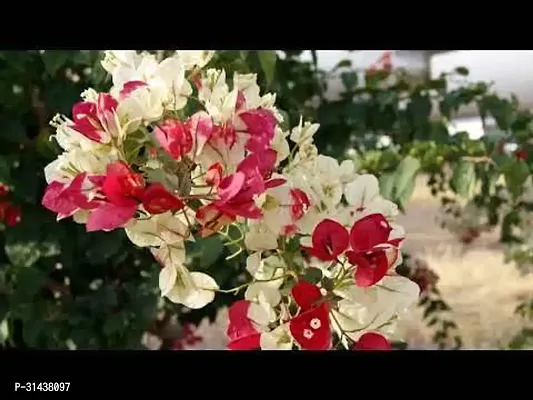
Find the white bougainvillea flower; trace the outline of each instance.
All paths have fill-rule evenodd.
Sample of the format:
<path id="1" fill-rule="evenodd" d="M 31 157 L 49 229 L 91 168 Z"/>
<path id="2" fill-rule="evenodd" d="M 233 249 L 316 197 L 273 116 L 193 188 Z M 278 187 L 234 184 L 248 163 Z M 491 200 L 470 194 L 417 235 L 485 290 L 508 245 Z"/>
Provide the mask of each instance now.
<path id="1" fill-rule="evenodd" d="M 271 144 L 272 149 L 276 151 L 277 155 L 276 166 L 285 160 L 290 155 L 290 151 L 289 144 L 286 138 L 289 133 L 288 131 L 284 131 L 278 126 L 275 130 L 275 134 L 273 140 Z"/>
<path id="2" fill-rule="evenodd" d="M 200 272 L 189 272 L 183 264 L 185 255 L 183 249 L 167 246 L 152 250 L 153 255 L 160 263 L 163 267 L 160 273 L 159 280 L 159 284 L 162 296 L 166 297 L 172 302 L 184 305 L 189 308 L 194 309 L 202 308 L 214 300 L 215 292 L 219 288 L 215 280 L 208 275 Z"/>
<path id="3" fill-rule="evenodd" d="M 308 143 L 312 143 L 314 135 L 318 130 L 320 126 L 319 124 L 307 122 L 303 123 L 302 117 L 298 126 L 294 127 L 290 135 L 290 140 L 297 144 L 302 145 Z"/>
<path id="4" fill-rule="evenodd" d="M 363 334 L 369 331 L 373 331 L 390 334 L 394 325 L 389 324 L 408 311 L 417 301 L 420 293 L 418 285 L 406 278 L 398 276 L 386 276 L 380 283 L 369 288 L 362 288 L 352 285 L 335 291 L 335 293 L 344 299 L 339 302 L 338 310 L 331 310 L 334 316 L 333 325 L 340 333 L 345 334 L 355 341 Z"/>
<path id="5" fill-rule="evenodd" d="M 77 131 L 72 128 L 73 122 L 72 120 L 58 114 L 53 119 L 49 124 L 56 129 L 56 133 L 50 137 L 56 138 L 55 139 L 61 148 L 67 151 L 73 150 L 77 148 L 81 149 L 82 151 L 98 153 L 104 149 L 99 148 L 101 144 L 89 139 Z"/>
<path id="6" fill-rule="evenodd" d="M 111 74 L 113 74 L 117 68 L 128 68 L 134 71 L 137 69 L 141 62 L 143 57 L 135 50 L 109 50 L 104 52 L 104 58 L 101 63 L 104 69 Z"/>
<path id="7" fill-rule="evenodd" d="M 380 195 L 379 182 L 377 178 L 372 175 L 364 174 L 357 177 L 345 186 L 344 193 L 345 199 L 352 208 L 354 218 L 360 218 L 368 214 L 375 213 L 382 214 L 388 218 L 394 218 L 398 213 L 398 209 L 397 205 L 385 199 Z"/>
<path id="8" fill-rule="evenodd" d="M 251 283 L 248 287 L 245 293 L 245 299 L 253 301 L 264 301 L 272 307 L 277 306 L 282 298 L 278 288 L 283 284 L 283 278 L 285 273 L 282 260 L 277 256 L 273 255 L 263 260 L 260 259 L 260 253 L 254 253 L 247 258 L 247 269 L 256 281 L 260 281 Z"/>
<path id="9" fill-rule="evenodd" d="M 267 332 L 263 332 L 260 337 L 260 346 L 262 350 L 291 350 L 293 345 L 293 340 L 287 325 L 280 325 L 271 331 Z"/>
<path id="10" fill-rule="evenodd" d="M 147 219 L 131 221 L 125 228 L 126 233 L 129 239 L 136 245 L 140 247 L 157 247 L 165 244 L 174 246 L 178 245 L 182 246 L 184 240 L 190 240 L 192 236 L 189 226 L 185 223 L 176 215 L 170 212 L 154 215 Z"/>
<path id="11" fill-rule="evenodd" d="M 215 291 L 219 289 L 219 287 L 215 280 L 207 274 L 199 272 L 191 272 L 190 275 L 194 284 L 193 288 L 186 290 L 182 287 L 177 285 L 165 296 L 172 302 L 182 304 L 191 309 L 199 309 L 204 307 L 215 299 Z"/>
<path id="12" fill-rule="evenodd" d="M 210 62 L 214 55 L 216 51 L 208 50 L 177 50 L 175 53 L 177 58 L 179 59 L 185 69 L 188 70 L 195 68 L 202 68 Z"/>
<path id="13" fill-rule="evenodd" d="M 172 57 L 164 60 L 159 64 L 156 75 L 150 83 L 150 87 L 158 87 L 166 89 L 167 96 L 165 103 L 166 108 L 170 110 L 181 110 L 187 103 L 187 99 L 192 93 L 192 86 L 185 78 L 185 68 L 181 61 L 178 57 Z"/>
<path id="14" fill-rule="evenodd" d="M 264 222 L 260 221 L 251 221 L 248 225 L 249 230 L 245 236 L 244 243 L 247 248 L 252 251 L 270 250 L 278 248 L 278 234 L 269 229 L 269 228 Z"/>
<path id="15" fill-rule="evenodd" d="M 117 112 L 120 118 L 134 122 L 131 123 L 130 130 L 135 130 L 139 126 L 141 122 L 149 122 L 158 120 L 162 117 L 164 110 L 164 102 L 166 99 L 166 92 L 163 87 L 151 86 L 141 81 L 130 81 L 124 83 L 120 88 L 120 94 L 123 98 L 118 107 Z"/>

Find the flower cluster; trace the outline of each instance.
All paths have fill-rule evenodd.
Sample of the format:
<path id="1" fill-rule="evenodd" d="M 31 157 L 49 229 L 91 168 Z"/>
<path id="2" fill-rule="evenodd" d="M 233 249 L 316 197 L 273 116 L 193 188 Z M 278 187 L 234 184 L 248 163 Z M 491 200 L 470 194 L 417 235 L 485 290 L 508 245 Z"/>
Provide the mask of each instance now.
<path id="1" fill-rule="evenodd" d="M 104 68 L 112 75 L 113 85 L 107 94 L 88 89 L 82 95 L 83 100 L 73 106 L 71 119 L 61 116 L 54 118 L 55 138 L 65 151 L 44 170 L 48 183 L 42 204 L 61 218 L 71 217 L 91 231 L 123 229 L 133 244 L 149 248 L 162 267 L 159 278 L 160 293 L 172 302 L 198 309 L 213 301 L 219 286 L 209 274 L 188 270 L 185 244 L 217 233 L 247 253 L 246 268 L 251 277 L 242 300 L 236 301 L 228 311 L 229 349 L 389 349 L 387 337 L 392 333 L 396 319 L 418 299 L 418 285 L 394 272 L 401 259 L 400 245 L 405 237 L 402 228 L 394 223 L 398 207 L 380 196 L 378 181 L 374 176 L 357 174 L 351 161 L 341 162 L 319 154 L 313 140 L 319 125 L 301 121 L 293 130 L 282 130 L 283 117 L 276 107 L 274 94 L 261 94 L 255 74 L 237 74 L 228 78 L 225 71 L 207 67 L 214 51 L 179 51 L 160 62 L 153 54 L 130 51 L 108 51 L 103 62 Z M 235 239 L 228 233 L 232 225 L 243 234 Z"/>
<path id="2" fill-rule="evenodd" d="M 3 222 L 9 227 L 15 226 L 17 224 L 21 221 L 21 211 L 19 207 L 8 200 L 2 199 L 0 202 L 0 222 Z M 4 184 L 0 183 L 0 198 L 3 198 L 9 194 L 9 188 Z"/>

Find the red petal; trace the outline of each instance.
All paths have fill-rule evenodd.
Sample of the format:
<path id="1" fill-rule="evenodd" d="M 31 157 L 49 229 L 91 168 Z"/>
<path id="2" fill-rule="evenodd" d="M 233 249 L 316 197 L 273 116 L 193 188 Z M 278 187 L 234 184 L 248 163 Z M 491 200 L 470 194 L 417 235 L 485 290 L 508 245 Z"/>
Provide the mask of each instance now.
<path id="1" fill-rule="evenodd" d="M 241 172 L 236 172 L 236 173 L 226 177 L 222 180 L 219 186 L 218 190 L 218 194 L 220 201 L 224 202 L 229 200 L 236 196 L 241 190 L 245 182 L 245 175 Z"/>
<path id="2" fill-rule="evenodd" d="M 331 261 L 334 259 L 330 254 L 326 252 L 322 249 L 312 248 L 314 247 L 301 246 L 301 249 L 307 252 L 309 255 L 314 257 L 320 260 L 327 261 Z"/>
<path id="3" fill-rule="evenodd" d="M 348 232 L 344 226 L 337 222 L 329 219 L 324 219 L 316 226 L 312 234 L 312 239 L 313 247 L 322 253 L 328 254 L 329 258 L 325 259 L 321 258 L 325 261 L 334 260 L 347 249 L 349 242 L 349 236 Z"/>
<path id="4" fill-rule="evenodd" d="M 294 221 L 299 220 L 303 216 L 310 206 L 310 201 L 306 193 L 299 189 L 291 189 L 290 193 L 292 200 L 291 211 L 291 215 Z"/>
<path id="5" fill-rule="evenodd" d="M 328 350 L 331 346 L 331 329 L 329 319 L 329 307 L 327 303 L 324 303 L 319 306 L 303 313 L 291 320 L 289 324 L 289 328 L 292 335 L 301 348 L 305 350 Z"/>
<path id="6" fill-rule="evenodd" d="M 357 266 L 354 276 L 356 285 L 360 287 L 369 287 L 380 281 L 387 273 L 391 264 L 390 263 L 385 250 L 381 250 L 368 254 L 364 254 L 352 252 L 347 252 L 348 259 L 352 264 Z"/>
<path id="7" fill-rule="evenodd" d="M 72 118 L 75 123 L 81 123 L 85 122 L 89 118 L 96 120 L 97 117 L 96 112 L 96 103 L 82 101 L 75 104 L 72 109 Z"/>
<path id="8" fill-rule="evenodd" d="M 248 317 L 248 312 L 251 302 L 245 300 L 241 300 L 232 304 L 228 311 L 229 325 L 226 333 L 230 341 L 228 348 L 232 350 L 240 350 L 255 349 L 259 347 L 260 338 L 260 334 Z"/>
<path id="9" fill-rule="evenodd" d="M 86 226 L 87 233 L 88 232 L 103 230 L 108 231 L 124 226 L 129 221 L 133 218 L 137 210 L 137 205 L 125 206 L 126 207 L 119 206 L 109 203 L 104 203 L 91 213 L 88 218 Z"/>
<path id="10" fill-rule="evenodd" d="M 101 120 L 103 119 L 104 113 L 109 112 L 114 112 L 118 105 L 118 101 L 109 94 L 105 93 L 99 93 L 97 101 L 97 112 Z"/>
<path id="11" fill-rule="evenodd" d="M 350 245 L 354 251 L 366 251 L 371 249 L 377 245 L 386 243 L 392 230 L 389 223 L 382 214 L 371 214 L 355 222 L 350 232 L 349 239 L 350 237 Z"/>
<path id="12" fill-rule="evenodd" d="M 301 310 L 307 310 L 313 307 L 316 302 L 321 299 L 322 295 L 318 287 L 306 281 L 300 281 L 292 288 L 291 293 L 297 305 L 303 309 Z"/>
<path id="13" fill-rule="evenodd" d="M 4 216 L 6 225 L 9 227 L 13 227 L 21 221 L 21 211 L 19 207 L 15 205 L 11 204 L 4 210 L 5 214 Z"/>
<path id="14" fill-rule="evenodd" d="M 373 332 L 367 332 L 360 337 L 358 341 L 355 345 L 353 349 L 356 350 L 390 350 L 392 349 L 391 345 L 387 339 L 383 336 L 377 333 Z"/>
<path id="15" fill-rule="evenodd" d="M 107 167 L 107 172 L 105 180 L 102 186 L 102 190 L 108 200 L 118 206 L 130 207 L 137 203 L 131 197 L 138 197 L 142 193 L 144 186 L 144 180 L 141 175 L 135 174 L 125 162 L 121 161 L 111 163 Z"/>
<path id="16" fill-rule="evenodd" d="M 272 149 L 268 149 L 260 153 L 256 153 L 250 154 L 239 163 L 237 170 L 245 173 L 246 174 L 256 169 L 258 170 L 261 176 L 269 176 L 274 168 L 277 156 L 277 152 Z"/>
<path id="17" fill-rule="evenodd" d="M 285 179 L 281 178 L 274 178 L 276 179 L 271 179 L 265 182 L 265 189 L 269 189 L 277 187 L 282 185 L 286 183 L 287 182 Z"/>
<path id="18" fill-rule="evenodd" d="M 184 203 L 178 198 L 171 193 L 161 184 L 151 184 L 142 195 L 142 200 L 144 208 L 151 214 L 160 214 L 170 210 L 172 211 L 176 211 L 184 207 Z"/>

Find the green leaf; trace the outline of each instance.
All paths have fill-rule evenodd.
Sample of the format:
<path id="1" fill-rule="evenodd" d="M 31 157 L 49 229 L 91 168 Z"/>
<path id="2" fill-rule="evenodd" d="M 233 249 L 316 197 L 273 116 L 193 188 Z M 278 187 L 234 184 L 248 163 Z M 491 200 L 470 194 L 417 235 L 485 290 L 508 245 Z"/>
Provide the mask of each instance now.
<path id="1" fill-rule="evenodd" d="M 69 60 L 69 58 L 73 56 L 75 52 L 71 51 L 57 50 L 46 50 L 42 56 L 42 60 L 45 66 L 46 72 L 51 76 L 55 75 L 58 70 Z"/>
<path id="2" fill-rule="evenodd" d="M 125 240 L 125 235 L 123 230 L 116 230 L 109 232 L 94 232 L 87 234 L 88 246 L 86 250 L 86 260 L 91 264 L 101 264 L 106 262 L 113 257 L 117 255 L 123 247 Z"/>
<path id="3" fill-rule="evenodd" d="M 394 182 L 394 195 L 397 200 L 401 199 L 403 204 L 408 201 L 414 189 L 416 176 L 421 167 L 421 163 L 418 159 L 411 156 L 406 156 L 400 163 L 395 173 L 396 174 L 396 178 Z"/>
<path id="4" fill-rule="evenodd" d="M 515 160 L 514 162 L 504 168 L 503 173 L 505 177 L 506 183 L 509 191 L 515 196 L 519 196 L 523 191 L 523 186 L 530 173 L 530 170 L 527 164 L 524 160 Z"/>
<path id="5" fill-rule="evenodd" d="M 4 183 L 9 181 L 10 177 L 10 173 L 11 167 L 9 162 L 7 158 L 5 157 L 1 157 L 0 155 L 0 183 Z"/>
<path id="6" fill-rule="evenodd" d="M 387 199 L 396 202 L 399 206 L 403 208 L 414 192 L 416 177 L 421 165 L 420 161 L 416 158 L 411 156 L 406 156 L 400 163 L 394 172 L 390 172 L 382 174 L 379 179 L 380 185 L 380 191 L 382 196 Z"/>
<path id="7" fill-rule="evenodd" d="M 260 51 L 258 53 L 259 60 L 265 76 L 267 84 L 268 85 L 271 83 L 274 77 L 277 58 L 276 51 L 272 50 L 267 51 L 266 50 Z"/>
<path id="8" fill-rule="evenodd" d="M 460 196 L 466 198 L 467 198 L 471 195 L 475 182 L 476 175 L 475 172 L 475 167 L 473 163 L 466 161 L 461 161 L 454 167 L 450 184 L 452 190 Z"/>
<path id="9" fill-rule="evenodd" d="M 341 79 L 346 89 L 349 91 L 353 90 L 357 86 L 358 80 L 358 76 L 356 72 L 343 72 L 345 73 L 341 73 Z"/>
<path id="10" fill-rule="evenodd" d="M 216 235 L 212 235 L 199 241 L 199 245 L 200 253 L 199 258 L 200 268 L 207 268 L 214 264 L 219 258 L 224 250 L 224 246 L 220 237 Z"/>
<path id="11" fill-rule="evenodd" d="M 11 119 L 2 119 L 0 122 L 0 139 L 7 141 L 7 142 L 19 144 L 27 141 L 26 131 L 24 125 L 20 121 Z"/>
<path id="12" fill-rule="evenodd" d="M 17 273 L 15 289 L 16 293 L 15 294 L 18 299 L 31 299 L 42 287 L 46 279 L 46 275 L 41 271 L 35 268 L 21 268 Z"/>
<path id="13" fill-rule="evenodd" d="M 465 67 L 457 67 L 455 70 L 456 73 L 462 76 L 468 76 L 469 74 L 469 70 Z"/>
<path id="14" fill-rule="evenodd" d="M 394 199 L 394 185 L 396 176 L 391 171 L 387 173 L 383 173 L 379 178 L 380 190 L 381 195 L 388 200 L 393 201 Z"/>
<path id="15" fill-rule="evenodd" d="M 306 268 L 305 273 L 303 279 L 308 282 L 314 284 L 315 284 L 319 283 L 322 278 L 323 274 L 321 270 L 317 268 L 312 267 L 307 269 Z"/>
<path id="16" fill-rule="evenodd" d="M 348 68 L 352 67 L 352 61 L 349 59 L 344 59 L 340 61 L 339 61 L 335 67 L 334 67 L 333 71 L 335 71 L 341 68 Z"/>

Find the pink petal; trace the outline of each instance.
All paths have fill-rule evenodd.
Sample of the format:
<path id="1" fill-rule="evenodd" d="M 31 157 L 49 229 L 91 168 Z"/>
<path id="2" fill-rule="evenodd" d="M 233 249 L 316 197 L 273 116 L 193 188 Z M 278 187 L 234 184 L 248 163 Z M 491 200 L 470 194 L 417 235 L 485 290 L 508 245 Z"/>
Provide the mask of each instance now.
<path id="1" fill-rule="evenodd" d="M 245 181 L 245 175 L 241 172 L 237 172 L 233 174 L 224 178 L 221 182 L 218 188 L 218 194 L 220 201 L 224 202 L 229 200 L 236 196 L 239 193 L 243 186 Z"/>
<path id="2" fill-rule="evenodd" d="M 72 215 L 78 208 L 72 201 L 69 196 L 65 194 L 66 185 L 56 181 L 53 181 L 46 187 L 44 195 L 42 199 L 41 204 L 46 208 L 64 217 Z"/>
<path id="3" fill-rule="evenodd" d="M 247 127 L 249 138 L 246 144 L 247 149 L 252 152 L 261 152 L 267 150 L 270 146 L 271 141 L 274 137 L 274 131 L 277 121 L 273 113 L 265 109 L 259 108 L 255 110 L 250 110 L 239 114 L 239 116 Z"/>
<path id="4" fill-rule="evenodd" d="M 93 211 L 91 213 L 88 218 L 86 226 L 87 232 L 98 231 L 102 230 L 109 231 L 123 226 L 134 217 L 137 210 L 137 206 L 136 204 L 129 206 L 119 206 L 109 203 L 104 203 Z"/>

